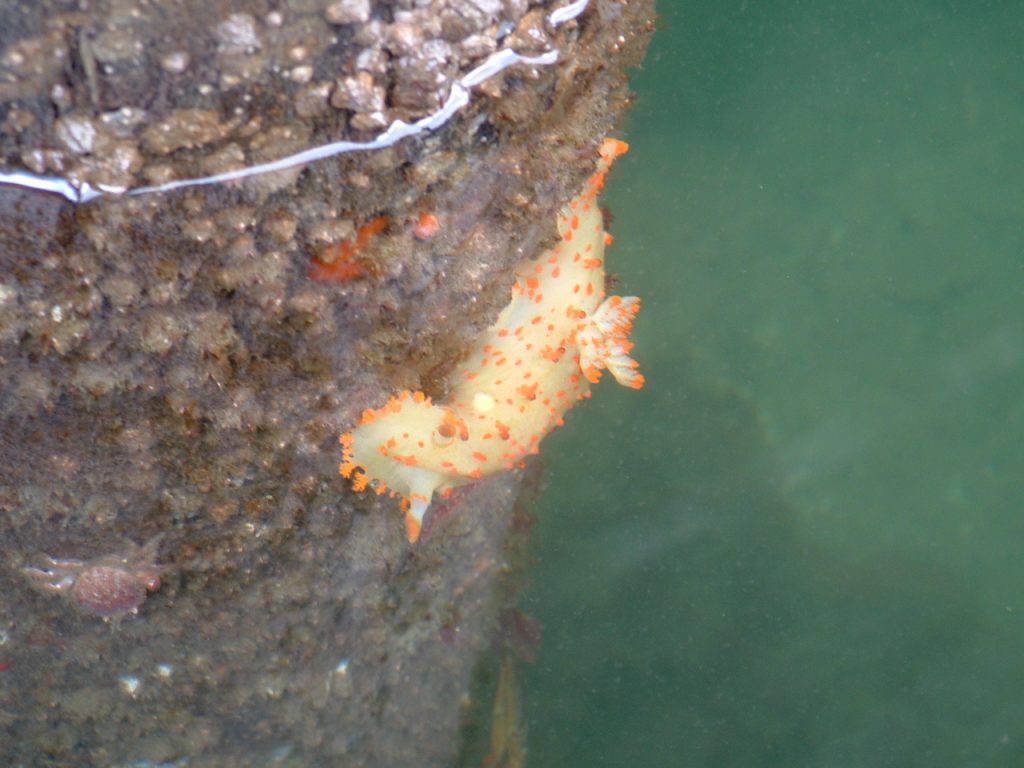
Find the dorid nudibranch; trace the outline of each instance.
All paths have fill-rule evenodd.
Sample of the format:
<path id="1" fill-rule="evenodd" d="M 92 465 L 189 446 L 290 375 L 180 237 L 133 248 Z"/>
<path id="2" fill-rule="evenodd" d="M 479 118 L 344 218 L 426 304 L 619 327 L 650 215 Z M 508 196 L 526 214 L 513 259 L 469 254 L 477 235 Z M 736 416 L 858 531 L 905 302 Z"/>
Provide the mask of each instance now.
<path id="1" fill-rule="evenodd" d="M 409 541 L 417 541 L 423 517 L 435 491 L 443 492 L 501 470 L 515 468 L 526 455 L 537 452 L 539 443 L 573 405 L 590 394 L 590 384 L 597 382 L 605 369 L 621 384 L 638 389 L 645 383 L 629 353 L 633 343 L 628 338 L 641 301 L 636 297 L 605 296 L 604 249 L 611 239 L 604 229 L 597 198 L 611 161 L 628 150 L 626 143 L 608 138 L 602 145 L 600 164 L 579 195 L 560 211 L 557 222 L 560 242 L 536 259 L 528 259 L 517 267 L 510 302 L 454 374 L 450 403 L 434 403 L 421 392 L 402 391 L 380 408 L 364 412 L 359 426 L 341 436 L 343 455 L 340 471 L 358 491 L 368 487 L 402 497 Z"/>
<path id="2" fill-rule="evenodd" d="M 160 588 L 160 577 L 168 567 L 156 563 L 161 536 L 157 535 L 141 547 L 130 542 L 124 551 L 101 556 L 87 561 L 44 557 L 38 566 L 22 568 L 22 572 L 36 586 L 45 591 L 65 596 L 80 612 L 116 621 L 130 613 L 134 614 L 150 592 Z"/>

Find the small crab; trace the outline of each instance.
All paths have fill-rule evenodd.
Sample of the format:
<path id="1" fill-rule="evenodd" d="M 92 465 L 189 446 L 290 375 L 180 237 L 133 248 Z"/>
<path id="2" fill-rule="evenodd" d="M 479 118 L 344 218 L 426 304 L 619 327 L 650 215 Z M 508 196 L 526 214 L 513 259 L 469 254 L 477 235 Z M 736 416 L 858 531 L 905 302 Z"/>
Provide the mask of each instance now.
<path id="1" fill-rule="evenodd" d="M 75 559 L 60 559 L 46 556 L 39 566 L 22 568 L 22 572 L 37 587 L 45 591 L 64 595 L 80 612 L 118 622 L 125 614 L 134 614 L 150 592 L 160 588 L 160 577 L 168 567 L 156 563 L 161 536 L 157 535 L 141 546 L 128 542 L 125 550 L 84 561 Z"/>

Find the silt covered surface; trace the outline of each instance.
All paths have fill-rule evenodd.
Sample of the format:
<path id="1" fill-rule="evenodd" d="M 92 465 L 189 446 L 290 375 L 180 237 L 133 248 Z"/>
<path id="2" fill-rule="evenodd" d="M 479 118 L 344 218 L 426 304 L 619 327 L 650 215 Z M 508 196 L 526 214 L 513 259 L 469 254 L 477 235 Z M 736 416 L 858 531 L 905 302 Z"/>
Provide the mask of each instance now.
<path id="1" fill-rule="evenodd" d="M 337 475 L 338 435 L 398 388 L 413 387 L 443 398 L 447 373 L 507 301 L 510 269 L 554 237 L 554 213 L 593 169 L 598 145 L 628 105 L 624 70 L 637 62 L 650 29 L 650 2 L 591 2 L 580 17 L 555 27 L 546 20 L 557 4 L 478 0 L 126 3 L 0 2 L 0 143 L 5 169 L 131 189 L 236 170 L 340 139 L 369 142 L 397 118 L 411 123 L 435 112 L 460 76 L 503 47 L 531 56 L 558 49 L 558 64 L 508 67 L 474 89 L 469 104 L 439 128 L 374 151 L 359 151 L 244 180 L 138 195 L 105 195 L 88 203 L 0 184 L 0 581 L 0 747 L 13 763 L 70 765 L 186 762 L 193 765 L 447 765 L 459 748 L 459 723 L 482 708 L 470 696 L 471 671 L 493 642 L 508 533 L 523 483 L 519 472 L 492 477 L 436 503 L 421 542 L 408 545 L 394 499 L 353 493 Z M 154 541 L 162 582 L 132 613 L 107 621 L 78 609 L 68 590 L 53 595 L 24 574 L 52 557 L 95 563 Z M 312 279 L 313 259 L 329 264 L 351 260 L 338 279 Z"/>

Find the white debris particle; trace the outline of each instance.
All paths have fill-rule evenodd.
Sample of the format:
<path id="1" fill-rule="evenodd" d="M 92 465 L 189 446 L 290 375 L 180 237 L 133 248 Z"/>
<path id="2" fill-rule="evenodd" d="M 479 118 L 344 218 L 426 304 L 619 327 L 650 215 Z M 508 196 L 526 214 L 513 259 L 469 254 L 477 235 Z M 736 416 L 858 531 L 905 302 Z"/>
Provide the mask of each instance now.
<path id="1" fill-rule="evenodd" d="M 119 678 L 118 681 L 121 688 L 125 693 L 131 696 L 134 696 L 138 690 L 141 684 L 139 679 L 133 675 L 124 675 Z"/>
<path id="2" fill-rule="evenodd" d="M 259 49 L 261 45 L 256 28 L 256 19 L 248 13 L 236 13 L 230 15 L 226 20 L 217 25 L 215 34 L 222 48 L 231 51 L 250 51 Z"/>
<path id="3" fill-rule="evenodd" d="M 179 74 L 183 72 L 188 68 L 190 61 L 190 57 L 188 53 L 183 51 L 176 51 L 167 54 L 161 58 L 160 63 L 161 67 L 170 74 Z"/>

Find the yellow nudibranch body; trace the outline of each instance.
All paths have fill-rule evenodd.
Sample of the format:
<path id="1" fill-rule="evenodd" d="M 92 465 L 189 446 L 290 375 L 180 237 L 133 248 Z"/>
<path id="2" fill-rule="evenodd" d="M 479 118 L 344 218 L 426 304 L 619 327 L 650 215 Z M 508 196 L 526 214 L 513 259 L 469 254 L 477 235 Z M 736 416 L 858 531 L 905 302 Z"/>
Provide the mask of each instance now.
<path id="1" fill-rule="evenodd" d="M 605 233 L 597 196 L 613 158 L 627 151 L 626 143 L 609 139 L 602 144 L 600 165 L 579 195 L 560 211 L 557 222 L 560 242 L 536 259 L 527 259 L 516 268 L 511 300 L 465 362 L 452 374 L 450 402 L 436 403 L 422 393 L 404 391 L 390 398 L 382 408 L 364 411 L 359 427 L 342 435 L 343 460 L 339 470 L 360 491 L 372 485 L 377 492 L 402 496 L 409 541 L 417 541 L 425 512 L 435 491 L 446 491 L 492 473 L 519 465 L 527 454 L 536 453 L 543 437 L 562 422 L 563 414 L 579 400 L 589 396 L 591 386 L 606 368 L 620 384 L 640 389 L 644 381 L 629 353 L 633 343 L 627 338 L 641 301 L 635 297 L 605 296 L 604 248 L 611 238 Z"/>

